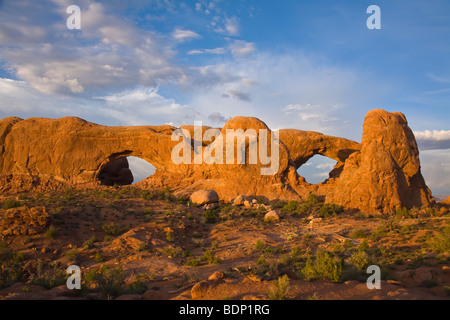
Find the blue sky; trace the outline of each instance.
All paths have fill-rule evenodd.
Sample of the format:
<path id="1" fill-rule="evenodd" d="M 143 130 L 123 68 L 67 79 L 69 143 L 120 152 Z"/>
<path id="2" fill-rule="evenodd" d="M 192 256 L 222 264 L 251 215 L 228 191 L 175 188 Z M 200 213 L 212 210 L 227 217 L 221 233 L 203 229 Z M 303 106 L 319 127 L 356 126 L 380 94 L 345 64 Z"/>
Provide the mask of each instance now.
<path id="1" fill-rule="evenodd" d="M 297 1 L 240 0 L 234 1 L 176 1 L 166 0 L 138 1 L 46 0 L 42 1 L 0 0 L 0 117 L 17 116 L 22 118 L 76 116 L 105 125 L 123 125 L 192 124 L 196 119 L 208 125 L 221 127 L 228 118 L 239 115 L 259 117 L 272 128 L 291 128 L 316 131 L 360 141 L 364 116 L 372 108 L 404 112 L 419 142 L 423 174 L 434 194 L 450 194 L 450 130 L 449 126 L 450 86 L 450 4 L 447 0 Z M 368 30 L 366 8 L 373 3 L 381 8 L 381 30 Z M 66 7 L 76 4 L 81 8 L 81 30 L 68 30 Z M 307 166 L 318 170 L 310 176 L 322 177 L 329 166 L 322 160 Z"/>

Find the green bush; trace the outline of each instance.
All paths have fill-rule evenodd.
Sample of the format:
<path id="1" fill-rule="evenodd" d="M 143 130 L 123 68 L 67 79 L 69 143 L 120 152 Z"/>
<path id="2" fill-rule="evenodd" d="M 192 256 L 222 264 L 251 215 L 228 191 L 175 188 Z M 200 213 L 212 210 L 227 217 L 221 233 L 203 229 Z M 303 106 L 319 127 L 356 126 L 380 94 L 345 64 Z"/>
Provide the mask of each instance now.
<path id="1" fill-rule="evenodd" d="M 123 288 L 125 276 L 121 268 L 120 267 L 114 268 L 103 265 L 98 272 L 93 270 L 85 274 L 85 280 L 89 283 L 95 286 L 102 295 L 102 296 L 108 300 L 111 300 L 118 296 L 123 292 Z"/>
<path id="2" fill-rule="evenodd" d="M 129 293 L 136 294 L 143 294 L 148 289 L 147 285 L 140 280 L 137 280 L 129 284 Z"/>
<path id="3" fill-rule="evenodd" d="M 411 211 L 406 208 L 407 207 L 403 207 L 401 208 L 397 208 L 396 211 L 396 216 L 399 218 L 406 217 L 404 218 L 409 218 L 411 217 L 410 212 Z"/>
<path id="4" fill-rule="evenodd" d="M 357 250 L 358 251 L 354 251 L 351 256 L 348 260 L 348 262 L 356 267 L 361 271 L 366 269 L 369 264 L 369 258 L 366 252 L 365 251 Z"/>
<path id="5" fill-rule="evenodd" d="M 215 209 L 213 210 L 205 210 L 205 212 L 203 214 L 204 217 L 206 222 L 208 223 L 212 223 L 216 222 L 216 221 L 219 217 L 219 210 Z"/>
<path id="6" fill-rule="evenodd" d="M 431 238 L 427 241 L 427 243 L 431 250 L 436 253 L 446 254 L 450 254 L 450 227 L 444 227 L 439 234 Z"/>
<path id="7" fill-rule="evenodd" d="M 50 263 L 48 270 L 44 270 L 44 265 L 40 260 L 35 266 L 36 270 L 33 275 L 31 283 L 35 285 L 39 285 L 49 289 L 65 284 L 68 277 L 68 275 L 65 271 L 65 268 L 57 263 Z"/>
<path id="8" fill-rule="evenodd" d="M 57 229 L 54 225 L 50 225 L 48 229 L 45 232 L 45 237 L 47 237 L 49 239 L 53 239 L 55 238 L 57 233 Z"/>
<path id="9" fill-rule="evenodd" d="M 272 300 L 283 300 L 286 298 L 290 288 L 290 283 L 289 278 L 287 275 L 283 275 L 273 282 L 273 284 L 269 292 L 269 299 Z"/>
<path id="10" fill-rule="evenodd" d="M 318 250 L 316 253 L 314 262 L 311 258 L 307 259 L 305 267 L 300 271 L 304 276 L 306 280 L 320 279 L 325 280 L 329 280 L 333 282 L 340 282 L 342 277 L 342 259 L 336 257 L 332 257 L 329 253 L 323 250 Z"/>
<path id="11" fill-rule="evenodd" d="M 367 235 L 365 231 L 361 229 L 353 229 L 351 233 L 350 232 L 350 237 L 354 239 L 363 238 L 367 237 Z"/>
<path id="12" fill-rule="evenodd" d="M 308 195 L 308 197 L 307 201 L 311 204 L 315 204 L 319 203 L 319 199 L 318 199 L 317 195 L 311 193 L 311 194 Z"/>
<path id="13" fill-rule="evenodd" d="M 216 257 L 215 256 L 215 252 L 208 250 L 207 251 L 206 250 L 201 258 L 201 260 L 206 261 L 210 264 L 220 264 L 220 260 Z"/>
<path id="14" fill-rule="evenodd" d="M 190 260 L 186 262 L 186 266 L 188 266 L 195 267 L 200 265 L 200 261 L 196 259 L 191 259 L 193 260 Z"/>
<path id="15" fill-rule="evenodd" d="M 20 202 L 15 199 L 11 198 L 5 201 L 3 205 L 3 209 L 5 210 L 18 207 L 20 206 Z"/>
<path id="16" fill-rule="evenodd" d="M 79 251 L 75 246 L 74 248 L 67 250 L 64 255 L 67 259 L 72 260 L 77 259 L 79 256 Z"/>
<path id="17" fill-rule="evenodd" d="M 322 218 L 327 218 L 341 213 L 344 211 L 343 207 L 338 205 L 328 203 L 321 206 L 318 213 L 318 216 Z"/>
<path id="18" fill-rule="evenodd" d="M 94 243 L 98 242 L 98 241 L 95 236 L 94 236 L 90 238 L 85 240 L 83 244 L 83 247 L 87 249 L 90 249 L 94 247 Z"/>
<path id="19" fill-rule="evenodd" d="M 105 224 L 101 227 L 103 231 L 109 235 L 115 236 L 119 235 L 124 232 L 124 229 L 120 226 L 116 224 L 113 222 L 109 223 L 111 224 Z"/>
<path id="20" fill-rule="evenodd" d="M 4 244 L 0 244 L 0 288 L 6 287 L 16 282 L 21 280 L 24 276 L 24 271 L 23 269 L 26 258 L 23 254 L 17 253 L 10 249 L 8 245 Z"/>

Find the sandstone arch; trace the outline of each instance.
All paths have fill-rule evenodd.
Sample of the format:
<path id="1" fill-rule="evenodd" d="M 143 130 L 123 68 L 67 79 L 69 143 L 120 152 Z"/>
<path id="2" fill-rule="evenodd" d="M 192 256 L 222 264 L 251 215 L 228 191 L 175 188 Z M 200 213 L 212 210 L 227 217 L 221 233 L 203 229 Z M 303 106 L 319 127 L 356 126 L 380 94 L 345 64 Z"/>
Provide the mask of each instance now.
<path id="1" fill-rule="evenodd" d="M 362 143 L 342 138 L 328 136 L 316 132 L 287 129 L 279 130 L 279 170 L 272 176 L 261 176 L 260 171 L 262 164 L 231 164 L 217 165 L 195 164 L 174 164 L 171 159 L 172 148 L 179 142 L 171 140 L 171 135 L 177 128 L 170 126 L 108 127 L 88 122 L 82 119 L 71 117 L 57 119 L 31 118 L 23 120 L 14 116 L 0 120 L 0 193 L 13 193 L 32 190 L 44 190 L 75 186 L 89 187 L 98 185 L 97 177 L 106 164 L 123 157 L 134 156 L 144 159 L 155 166 L 156 171 L 154 175 L 140 182 L 139 186 L 145 188 L 168 187 L 181 194 L 188 194 L 199 189 L 214 189 L 223 200 L 230 200 L 240 194 L 262 195 L 270 199 L 298 200 L 312 192 L 324 196 L 326 201 L 371 212 L 393 212 L 397 206 L 413 207 L 431 204 L 434 200 L 421 174 L 418 150 L 414 136 L 403 114 L 374 109 L 365 116 Z M 316 153 L 338 161 L 333 173 L 333 178 L 323 185 L 308 185 L 295 171 Z M 228 121 L 222 129 L 222 134 L 228 129 L 266 129 L 272 133 L 265 123 L 256 118 L 236 117 Z M 202 148 L 208 148 L 210 143 L 203 143 Z"/>

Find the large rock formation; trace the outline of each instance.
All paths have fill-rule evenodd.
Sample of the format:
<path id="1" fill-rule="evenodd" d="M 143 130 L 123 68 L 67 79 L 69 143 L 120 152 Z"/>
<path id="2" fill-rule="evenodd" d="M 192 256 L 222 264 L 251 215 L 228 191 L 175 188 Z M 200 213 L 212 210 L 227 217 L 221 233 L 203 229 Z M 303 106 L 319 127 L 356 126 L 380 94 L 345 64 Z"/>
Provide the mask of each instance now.
<path id="1" fill-rule="evenodd" d="M 126 160 L 127 155 L 139 157 L 156 166 L 156 173 L 138 184 L 144 188 L 170 188 L 178 194 L 188 196 L 198 190 L 215 190 L 221 199 L 229 201 L 241 194 L 260 196 L 270 199 L 299 200 L 313 193 L 324 196 L 326 201 L 371 212 L 393 212 L 397 206 L 416 207 L 430 204 L 433 200 L 420 172 L 420 166 L 416 141 L 403 115 L 374 109 L 365 118 L 362 143 L 312 132 L 289 129 L 272 132 L 263 121 L 255 118 L 237 117 L 229 120 L 222 129 L 202 128 L 200 135 L 191 125 L 178 128 L 169 126 L 111 127 L 94 124 L 78 118 L 69 117 L 58 119 L 32 118 L 24 120 L 13 117 L 0 120 L 0 192 L 4 193 L 63 188 L 69 186 L 95 187 L 99 184 L 130 184 L 133 179 Z M 335 160 L 337 164 L 326 181 L 316 185 L 309 184 L 296 170 L 317 153 Z M 228 133 L 231 129 L 236 134 L 229 139 Z M 260 151 L 263 146 L 267 147 L 267 153 Z M 173 133 L 182 133 L 173 139 Z M 186 144 L 182 145 L 183 137 L 192 139 L 185 139 Z"/>
<path id="2" fill-rule="evenodd" d="M 432 200 L 431 192 L 426 185 L 421 173 L 418 147 L 414 136 L 407 124 L 405 116 L 399 112 L 390 113 L 386 111 L 377 109 L 371 111 L 366 115 L 363 127 L 363 133 L 361 151 L 353 153 L 347 160 L 343 171 L 335 185 L 335 190 L 328 195 L 327 200 L 349 207 L 357 208 L 370 212 L 374 211 L 391 212 L 397 208 L 404 206 L 410 208 L 430 204 Z"/>

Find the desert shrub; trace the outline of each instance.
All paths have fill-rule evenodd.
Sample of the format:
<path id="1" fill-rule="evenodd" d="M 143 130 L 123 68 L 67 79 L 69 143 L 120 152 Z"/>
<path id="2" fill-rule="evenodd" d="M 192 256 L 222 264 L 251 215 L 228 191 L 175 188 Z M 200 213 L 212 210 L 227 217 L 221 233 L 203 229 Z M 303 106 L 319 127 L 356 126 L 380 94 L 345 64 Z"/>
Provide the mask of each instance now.
<path id="1" fill-rule="evenodd" d="M 283 206 L 280 210 L 281 213 L 289 213 L 295 216 L 303 216 L 307 214 L 311 209 L 313 204 L 307 201 L 307 202 L 300 203 L 296 201 L 290 201 L 290 202 Z"/>
<path id="2" fill-rule="evenodd" d="M 87 249 L 90 249 L 94 247 L 94 243 L 98 242 L 97 238 L 94 236 L 90 238 L 85 240 L 83 244 L 83 247 Z"/>
<path id="3" fill-rule="evenodd" d="M 170 242 L 173 242 L 175 239 L 173 233 L 174 232 L 168 231 L 164 234 L 166 235 L 166 240 Z"/>
<path id="4" fill-rule="evenodd" d="M 212 210 L 205 210 L 205 213 L 204 211 L 203 215 L 205 219 L 206 223 L 212 223 L 216 222 L 216 221 L 219 217 L 219 211 L 216 209 Z"/>
<path id="5" fill-rule="evenodd" d="M 354 239 L 363 238 L 365 238 L 367 235 L 365 231 L 361 229 L 353 229 L 351 233 L 350 232 L 350 237 Z"/>
<path id="6" fill-rule="evenodd" d="M 333 282 L 337 282 L 341 281 L 342 273 L 342 260 L 336 257 L 331 256 L 329 253 L 323 250 L 318 250 L 316 253 L 314 262 L 311 258 L 307 259 L 305 267 L 300 271 L 304 276 L 306 280 L 321 279 L 325 280 L 329 280 Z"/>
<path id="7" fill-rule="evenodd" d="M 311 204 L 315 204 L 319 203 L 319 198 L 314 194 L 312 193 L 308 195 L 307 203 L 308 201 Z"/>
<path id="8" fill-rule="evenodd" d="M 144 199 L 145 200 L 149 200 L 153 199 L 153 195 L 151 191 L 147 190 L 140 190 L 139 193 L 140 198 Z"/>
<path id="9" fill-rule="evenodd" d="M 444 227 L 439 234 L 431 238 L 427 241 L 427 244 L 433 252 L 437 253 L 448 254 L 450 253 L 450 227 Z"/>
<path id="10" fill-rule="evenodd" d="M 290 284 L 289 278 L 287 275 L 283 275 L 273 282 L 273 284 L 270 290 L 269 291 L 269 299 L 272 300 L 283 300 L 286 298 L 290 288 L 289 282 Z"/>
<path id="11" fill-rule="evenodd" d="M 75 247 L 68 250 L 64 253 L 64 256 L 69 260 L 73 260 L 78 258 L 80 253 L 78 249 Z"/>
<path id="12" fill-rule="evenodd" d="M 143 294 L 148 289 L 147 285 L 140 280 L 139 279 L 129 284 L 129 293 L 136 294 Z"/>
<path id="13" fill-rule="evenodd" d="M 427 288 L 431 288 L 437 285 L 437 282 L 434 280 L 424 280 L 422 281 L 420 286 L 423 287 Z"/>
<path id="14" fill-rule="evenodd" d="M 105 224 L 101 227 L 103 231 L 109 235 L 115 236 L 119 235 L 124 232 L 124 228 L 118 225 L 113 222 L 109 223 L 111 224 Z"/>
<path id="15" fill-rule="evenodd" d="M 35 285 L 39 285 L 49 289 L 65 284 L 68 277 L 68 275 L 65 271 L 66 269 L 58 263 L 54 262 L 50 263 L 49 267 L 45 271 L 45 267 L 41 260 L 35 264 L 36 271 L 35 269 L 31 283 Z"/>
<path id="16" fill-rule="evenodd" d="M 257 240 L 255 244 L 255 249 L 259 251 L 262 251 L 264 249 L 265 245 L 263 241 L 261 240 Z"/>
<path id="17" fill-rule="evenodd" d="M 3 205 L 3 209 L 5 210 L 18 207 L 20 206 L 20 202 L 15 199 L 11 198 L 10 198 L 6 200 Z"/>
<path id="18" fill-rule="evenodd" d="M 369 245 L 366 239 L 364 239 L 359 246 L 359 250 L 364 251 L 368 250 L 369 249 Z"/>
<path id="19" fill-rule="evenodd" d="M 104 259 L 104 257 L 102 253 L 100 252 L 96 252 L 95 257 L 94 255 L 94 260 L 97 262 L 102 262 Z"/>
<path id="20" fill-rule="evenodd" d="M 50 225 L 48 229 L 45 232 L 45 237 L 49 239 L 53 239 L 55 238 L 57 233 L 57 229 L 54 225 Z"/>
<path id="21" fill-rule="evenodd" d="M 403 207 L 399 208 L 397 208 L 396 211 L 396 216 L 399 218 L 406 217 L 404 218 L 409 218 L 411 217 L 410 212 L 411 211 L 407 209 L 409 208 Z"/>
<path id="22" fill-rule="evenodd" d="M 190 260 L 186 262 L 186 266 L 188 266 L 195 267 L 200 265 L 200 261 L 196 259 L 191 259 L 193 260 Z"/>
<path id="23" fill-rule="evenodd" d="M 290 202 L 283 206 L 280 210 L 281 213 L 295 213 L 299 206 L 299 202 L 297 201 L 290 201 Z"/>
<path id="24" fill-rule="evenodd" d="M 161 190 L 158 194 L 158 196 L 157 196 L 159 200 L 165 200 L 167 202 L 175 201 L 176 199 L 172 194 L 169 188 L 164 189 L 166 190 Z"/>
<path id="25" fill-rule="evenodd" d="M 348 262 L 356 267 L 361 271 L 365 269 L 369 264 L 369 258 L 368 254 L 365 251 L 357 250 L 355 251 L 354 251 L 348 260 Z"/>
<path id="26" fill-rule="evenodd" d="M 205 251 L 203 255 L 199 260 L 206 261 L 210 264 L 220 264 L 220 260 L 216 257 L 215 256 L 215 252 L 209 250 Z"/>
<path id="27" fill-rule="evenodd" d="M 318 213 L 318 216 L 322 218 L 327 218 L 341 213 L 344 211 L 343 207 L 338 205 L 328 203 L 321 206 Z"/>
<path id="28" fill-rule="evenodd" d="M 26 257 L 23 254 L 15 252 L 9 248 L 9 246 L 5 244 L 0 244 L 0 288 L 6 287 L 22 279 L 24 275 L 23 268 Z"/>
<path id="29" fill-rule="evenodd" d="M 104 265 L 97 271 L 92 270 L 85 275 L 85 280 L 89 283 L 95 286 L 105 299 L 111 300 L 118 296 L 122 293 L 124 283 L 125 275 L 120 267 L 113 268 L 106 265 Z"/>

